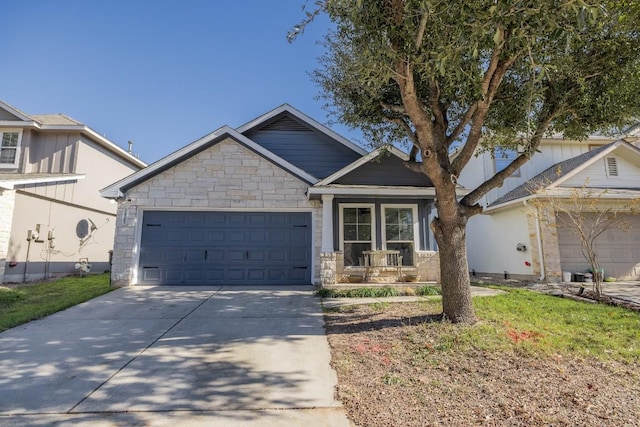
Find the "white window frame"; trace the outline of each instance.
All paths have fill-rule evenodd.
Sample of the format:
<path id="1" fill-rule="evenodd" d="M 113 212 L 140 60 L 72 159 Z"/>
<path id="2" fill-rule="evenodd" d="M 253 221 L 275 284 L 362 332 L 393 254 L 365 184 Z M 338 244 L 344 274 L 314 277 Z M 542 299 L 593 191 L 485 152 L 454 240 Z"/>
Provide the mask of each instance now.
<path id="1" fill-rule="evenodd" d="M 506 166 L 498 169 L 498 160 L 504 161 L 508 160 L 510 164 L 519 154 L 518 150 L 513 148 L 495 147 L 493 150 L 493 157 L 494 173 L 497 173 L 506 168 L 508 165 L 504 165 Z M 498 156 L 497 150 L 499 150 L 502 152 L 514 152 L 514 158 L 507 157 L 503 157 L 502 155 Z M 516 169 L 510 177 L 520 177 L 521 175 L 520 169 Z"/>
<path id="2" fill-rule="evenodd" d="M 376 250 L 376 219 L 375 204 L 357 203 L 340 203 L 339 206 L 339 245 L 340 249 L 344 254 L 344 208 L 369 208 L 371 212 L 371 250 Z M 361 243 L 368 243 L 364 241 L 361 241 Z"/>
<path id="3" fill-rule="evenodd" d="M 0 169 L 14 169 L 18 168 L 20 157 L 21 150 L 22 136 L 23 134 L 21 129 L 0 129 L 0 152 L 2 148 L 1 143 L 4 133 L 18 133 L 18 139 L 16 147 L 16 153 L 15 158 L 13 163 L 0 163 Z"/>
<path id="4" fill-rule="evenodd" d="M 415 255 L 418 251 L 419 245 L 419 229 L 418 208 L 417 204 L 381 204 L 381 233 L 382 245 L 383 249 L 387 250 L 386 222 L 386 209 L 389 208 L 401 209 L 402 208 L 409 208 L 412 210 L 413 222 L 413 226 L 414 264 L 416 262 Z M 403 241 L 397 241 L 400 242 L 405 242 Z"/>

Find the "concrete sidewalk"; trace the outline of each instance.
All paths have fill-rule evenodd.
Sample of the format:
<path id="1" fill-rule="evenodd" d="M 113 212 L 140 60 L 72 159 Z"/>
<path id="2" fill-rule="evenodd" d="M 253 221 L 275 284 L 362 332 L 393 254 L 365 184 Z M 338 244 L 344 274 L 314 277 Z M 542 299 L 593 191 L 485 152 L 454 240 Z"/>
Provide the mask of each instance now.
<path id="1" fill-rule="evenodd" d="M 311 288 L 155 288 L 135 287 L 121 289 L 46 318 L 0 333 L 0 426 L 44 425 L 105 426 L 301 426 L 350 426 L 345 413 L 334 397 L 337 378 L 330 366 L 330 354 L 319 300 L 312 296 Z"/>

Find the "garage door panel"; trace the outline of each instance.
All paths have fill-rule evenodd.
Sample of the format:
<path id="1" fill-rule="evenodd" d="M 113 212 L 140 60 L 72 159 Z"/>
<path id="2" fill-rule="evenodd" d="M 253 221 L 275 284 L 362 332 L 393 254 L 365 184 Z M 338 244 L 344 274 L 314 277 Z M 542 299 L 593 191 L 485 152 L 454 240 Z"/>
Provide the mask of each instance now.
<path id="1" fill-rule="evenodd" d="M 225 257 L 225 252 L 224 250 L 214 249 L 207 249 L 207 256 L 206 258 L 208 262 L 217 262 L 224 261 Z"/>
<path id="2" fill-rule="evenodd" d="M 292 269 L 290 273 L 290 279 L 296 281 L 304 281 L 307 276 L 307 270 L 305 269 L 299 268 L 301 269 Z"/>
<path id="3" fill-rule="evenodd" d="M 231 268 L 227 270 L 227 278 L 231 281 L 238 281 L 245 280 L 246 278 L 245 269 L 239 269 Z"/>
<path id="4" fill-rule="evenodd" d="M 150 211 L 144 213 L 138 280 L 141 284 L 193 285 L 202 284 L 297 284 L 310 283 L 311 259 L 311 213 L 271 212 L 194 212 Z"/>
<path id="5" fill-rule="evenodd" d="M 264 281 L 266 278 L 266 274 L 264 269 L 248 269 L 248 273 L 247 275 L 249 280 L 252 281 Z"/>
<path id="6" fill-rule="evenodd" d="M 156 267 L 147 267 L 142 269 L 142 279 L 146 282 L 160 282 L 162 270 L 160 268 Z"/>
<path id="7" fill-rule="evenodd" d="M 624 220 L 631 228 L 627 229 L 611 228 L 600 235 L 596 241 L 596 252 L 598 256 L 600 265 L 604 270 L 606 276 L 611 276 L 623 280 L 640 280 L 640 216 L 635 215 L 624 215 Z M 585 272 L 590 268 L 582 253 L 580 240 L 571 230 L 562 226 L 562 221 L 558 219 L 558 238 L 562 271 Z"/>
<path id="8" fill-rule="evenodd" d="M 283 250 L 274 250 L 276 249 L 269 251 L 269 261 L 276 263 L 277 262 L 285 262 L 287 259 L 286 252 Z"/>
<path id="9" fill-rule="evenodd" d="M 300 264 L 300 263 L 304 263 L 308 261 L 306 253 L 298 251 L 290 251 L 289 253 L 289 257 L 290 261 Z"/>
<path id="10" fill-rule="evenodd" d="M 200 262 L 205 260 L 205 250 L 199 249 L 193 249 L 185 251 L 185 255 L 184 260 L 186 262 Z"/>
<path id="11" fill-rule="evenodd" d="M 273 244 L 283 244 L 286 242 L 287 238 L 287 234 L 288 233 L 283 230 L 272 230 L 270 234 L 269 242 Z"/>

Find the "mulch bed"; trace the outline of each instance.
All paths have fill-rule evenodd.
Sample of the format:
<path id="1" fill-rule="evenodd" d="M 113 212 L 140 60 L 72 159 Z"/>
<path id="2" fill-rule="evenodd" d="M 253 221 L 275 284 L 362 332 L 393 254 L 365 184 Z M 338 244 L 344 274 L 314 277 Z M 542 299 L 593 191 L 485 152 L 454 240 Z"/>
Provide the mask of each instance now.
<path id="1" fill-rule="evenodd" d="M 439 321 L 437 316 L 424 315 L 424 306 L 409 304 L 391 304 L 382 310 L 369 306 L 354 306 L 345 311 L 327 312 L 326 317 L 328 339 L 332 350 L 332 365 L 338 374 L 339 382 L 337 393 L 353 423 L 360 426 L 640 426 L 640 366 L 558 356 L 542 357 L 514 353 L 498 354 L 478 350 L 460 351 L 434 349 L 432 343 L 438 342 L 438 328 L 423 327 L 425 322 Z"/>

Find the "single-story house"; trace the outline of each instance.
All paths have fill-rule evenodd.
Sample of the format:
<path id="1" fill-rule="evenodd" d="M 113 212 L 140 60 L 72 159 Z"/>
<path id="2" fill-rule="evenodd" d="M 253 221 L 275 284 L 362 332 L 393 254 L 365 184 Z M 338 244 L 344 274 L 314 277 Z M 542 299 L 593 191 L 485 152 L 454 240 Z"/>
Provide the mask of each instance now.
<path id="1" fill-rule="evenodd" d="M 114 248 L 112 279 L 115 285 L 209 285 L 332 284 L 353 274 L 366 275 L 368 280 L 398 281 L 406 274 L 419 275 L 422 280 L 439 280 L 439 261 L 429 223 L 433 213 L 434 188 L 428 178 L 403 166 L 407 156 L 396 148 L 384 147 L 368 152 L 289 105 L 285 104 L 235 129 L 224 126 L 101 190 L 101 196 L 117 201 L 117 224 Z"/>

